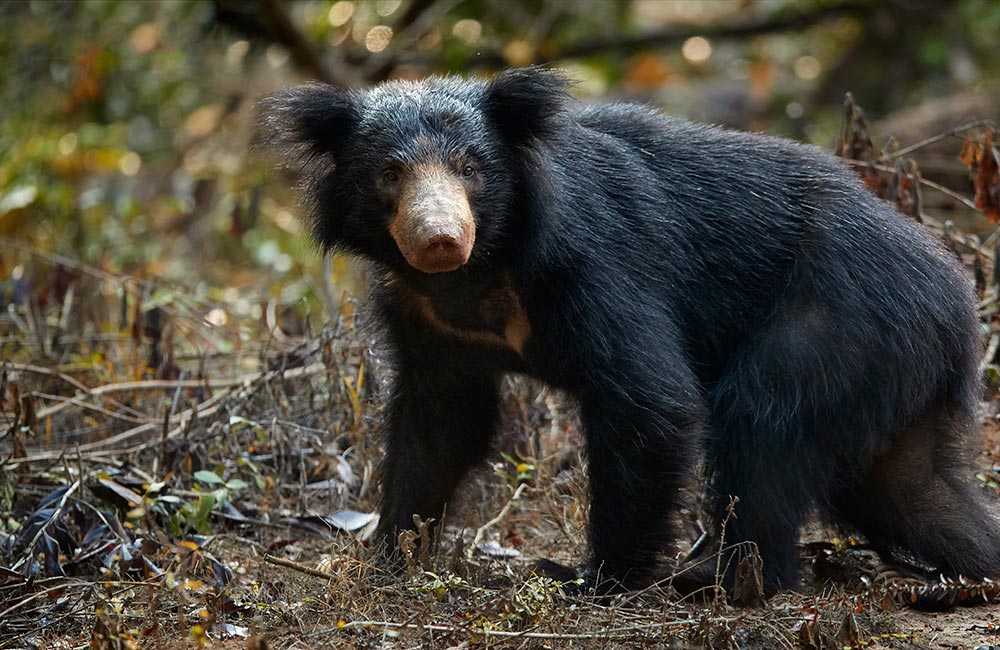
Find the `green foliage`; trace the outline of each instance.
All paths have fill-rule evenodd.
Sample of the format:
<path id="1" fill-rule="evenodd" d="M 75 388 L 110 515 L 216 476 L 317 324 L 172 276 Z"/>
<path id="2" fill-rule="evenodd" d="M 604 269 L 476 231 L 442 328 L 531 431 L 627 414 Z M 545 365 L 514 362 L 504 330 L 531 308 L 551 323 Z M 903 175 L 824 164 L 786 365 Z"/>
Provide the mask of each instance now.
<path id="1" fill-rule="evenodd" d="M 259 300 L 245 298 L 246 291 L 276 299 L 303 318 L 316 310 L 319 263 L 302 234 L 289 193 L 264 184 L 267 165 L 247 154 L 251 145 L 250 114 L 254 100 L 278 84 L 295 81 L 295 58 L 276 38 L 262 3 L 223 3 L 244 22 L 220 20 L 212 1 L 186 0 L 156 3 L 107 0 L 56 2 L 39 0 L 7 4 L 0 32 L 0 63 L 6 72 L 0 90 L 0 234 L 111 272 L 219 287 L 229 314 L 260 318 Z M 282 3 L 310 46 L 333 69 L 349 69 L 355 82 L 368 75 L 408 76 L 439 72 L 480 72 L 491 68 L 555 59 L 581 81 L 575 91 L 584 95 L 623 92 L 659 101 L 676 114 L 719 120 L 685 97 L 687 84 L 706 82 L 754 97 L 745 115 L 786 133 L 799 129 L 795 111 L 807 110 L 810 123 L 838 114 L 836 103 L 802 107 L 811 92 L 863 39 L 863 22 L 855 13 L 808 28 L 727 41 L 709 38 L 710 58 L 698 62 L 683 55 L 683 39 L 648 48 L 623 48 L 615 45 L 652 30 L 758 22 L 810 12 L 832 4 L 817 2 L 745 3 L 556 2 L 551 0 L 431 2 L 411 16 L 408 1 L 313 0 Z M 901 20 L 899 27 L 921 70 L 909 75 L 915 88 L 929 87 L 926 78 L 946 75 L 955 48 L 967 50 L 983 78 L 995 76 L 1000 7 L 990 0 L 965 0 L 937 9 L 948 30 Z M 339 267 L 334 276 L 339 289 L 358 290 L 355 272 Z M 22 254 L 5 253 L 6 269 L 26 262 Z M 327 54 L 335 50 L 344 63 L 337 66 Z M 563 52 L 587 52 L 565 59 Z"/>
<path id="2" fill-rule="evenodd" d="M 425 581 L 421 584 L 415 587 L 415 591 L 433 596 L 437 600 L 442 601 L 457 591 L 468 591 L 474 588 L 465 580 L 459 576 L 450 573 L 438 574 L 429 571 L 424 573 Z"/>
<path id="3" fill-rule="evenodd" d="M 8 109 L 0 114 L 0 235 L 110 272 L 173 281 L 189 290 L 201 282 L 218 287 L 218 295 L 203 298 L 225 302 L 225 310 L 235 316 L 260 318 L 259 298 L 241 293 L 246 288 L 294 307 L 301 300 L 314 301 L 313 283 L 299 280 L 316 274 L 319 258 L 309 252 L 293 213 L 271 200 L 263 201 L 259 189 L 265 164 L 250 157 L 250 109 L 255 98 L 244 85 L 251 62 L 235 35 L 213 29 L 212 3 L 192 0 L 161 3 L 89 0 L 85 2 L 32 2 L 15 4 L 0 26 L 0 62 L 10 73 L 0 85 L 0 96 Z M 24 254 L 4 251 L 3 262 L 7 269 L 32 263 Z M 44 284 L 44 275 L 31 274 L 33 282 Z"/>
<path id="4" fill-rule="evenodd" d="M 150 508 L 154 511 L 167 516 L 167 527 L 171 535 L 179 536 L 190 530 L 203 534 L 209 534 L 213 532 L 212 512 L 225 507 L 230 502 L 232 493 L 248 488 L 248 483 L 236 477 L 225 482 L 217 473 L 206 470 L 198 470 L 193 475 L 194 479 L 207 486 L 212 486 L 212 490 L 186 501 L 173 494 L 160 496 L 152 500 Z M 196 482 L 195 487 L 196 492 L 201 492 L 203 488 Z"/>
<path id="5" fill-rule="evenodd" d="M 536 468 L 533 464 L 518 460 L 509 454 L 501 452 L 502 457 L 507 465 L 497 467 L 497 474 L 503 477 L 512 488 L 516 488 L 519 484 L 531 481 Z"/>
<path id="6" fill-rule="evenodd" d="M 425 570 L 422 583 L 411 588 L 416 592 L 429 595 L 439 602 L 447 602 L 451 600 L 477 606 L 482 610 L 493 611 L 493 615 L 475 614 L 472 610 L 465 615 L 472 620 L 474 627 L 486 633 L 493 630 L 516 629 L 539 623 L 564 595 L 562 583 L 547 578 L 532 574 L 509 590 L 497 591 L 475 586 L 465 579 L 452 573 L 436 573 Z M 574 580 L 573 584 L 582 584 L 583 580 Z"/>
<path id="7" fill-rule="evenodd" d="M 506 620 L 513 624 L 533 624 L 539 621 L 549 609 L 553 607 L 558 599 L 564 596 L 563 583 L 533 574 L 524 580 L 511 595 L 505 615 Z M 582 585 L 584 580 L 577 579 L 568 584 Z"/>

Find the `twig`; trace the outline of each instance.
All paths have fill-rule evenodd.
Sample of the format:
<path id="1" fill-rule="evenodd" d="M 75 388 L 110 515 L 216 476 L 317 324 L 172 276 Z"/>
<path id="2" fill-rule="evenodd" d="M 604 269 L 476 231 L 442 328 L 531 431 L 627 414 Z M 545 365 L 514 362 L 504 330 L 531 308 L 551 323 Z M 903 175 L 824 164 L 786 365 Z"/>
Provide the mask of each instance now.
<path id="1" fill-rule="evenodd" d="M 140 289 L 147 287 L 148 283 L 129 276 L 119 276 L 79 261 L 63 256 L 42 250 L 12 238 L 0 235 L 0 244 L 40 258 L 52 264 L 59 265 L 69 269 L 73 269 L 82 273 L 102 280 L 135 284 Z"/>
<path id="2" fill-rule="evenodd" d="M 644 48 L 677 44 L 695 36 L 711 39 L 723 39 L 742 38 L 807 28 L 830 17 L 871 12 L 872 3 L 856 1 L 827 6 L 819 6 L 812 11 L 777 17 L 770 16 L 754 21 L 724 25 L 694 25 L 671 29 L 659 30 L 635 36 L 622 38 L 609 37 L 576 44 L 556 53 L 546 61 L 585 56 L 612 51 L 629 52 Z"/>
<path id="3" fill-rule="evenodd" d="M 996 121 L 986 119 L 981 119 L 965 123 L 959 126 L 939 134 L 932 136 L 913 144 L 895 151 L 880 156 L 880 160 L 893 160 L 940 141 L 950 138 L 966 131 L 985 126 L 990 126 L 997 129 Z"/>
<path id="4" fill-rule="evenodd" d="M 938 191 L 972 209 L 981 214 L 980 209 L 976 206 L 974 201 L 938 183 L 920 176 L 918 179 L 921 184 Z"/>
<path id="5" fill-rule="evenodd" d="M 59 517 L 63 511 L 68 498 L 81 486 L 81 480 L 77 479 L 66 491 L 62 496 L 58 504 L 52 513 L 39 528 L 26 548 L 25 554 L 16 566 L 28 561 L 36 545 L 51 523 Z"/>
<path id="6" fill-rule="evenodd" d="M 12 369 L 21 372 L 25 372 L 44 375 L 58 378 L 65 382 L 86 393 L 91 394 L 91 389 L 86 386 L 71 376 L 61 372 L 44 367 L 31 364 L 21 364 L 8 361 L 4 361 L 3 367 Z"/>
<path id="7" fill-rule="evenodd" d="M 311 567 L 303 566 L 293 562 L 279 558 L 270 554 L 266 554 L 263 558 L 265 562 L 292 569 L 311 576 L 330 580 L 336 578 L 335 574 L 328 573 Z"/>
<path id="8" fill-rule="evenodd" d="M 604 37 L 572 44 L 547 56 L 539 56 L 535 63 L 551 63 L 559 60 L 576 58 L 611 52 L 628 53 L 643 49 L 675 45 L 695 36 L 720 40 L 743 38 L 807 28 L 829 18 L 868 13 L 874 6 L 869 2 L 853 0 L 834 5 L 818 7 L 814 10 L 776 17 L 768 16 L 757 20 L 723 25 L 687 25 L 680 27 L 652 31 L 632 36 Z M 402 52 L 387 59 L 387 66 L 408 63 L 438 65 L 444 62 L 444 54 Z M 479 65 L 495 66 L 508 64 L 500 50 L 483 48 L 476 52 L 475 63 Z M 355 65 L 362 65 L 372 56 L 365 51 L 355 50 L 344 55 L 346 60 Z"/>
<path id="9" fill-rule="evenodd" d="M 92 389 L 86 386 L 71 376 L 59 371 L 31 364 L 22 364 L 11 362 L 5 362 L 4 367 L 20 372 L 50 376 L 60 379 L 87 395 L 92 396 L 106 392 L 100 388 Z M 64 410 L 70 404 L 63 403 L 40 410 L 37 415 L 40 420 Z M 114 401 L 114 406 L 124 411 L 130 411 L 138 417 L 139 413 L 125 405 Z M 9 431 L 9 427 L 0 429 L 0 437 Z M 67 399 L 59 397 L 51 397 L 51 399 Z"/>
<path id="10" fill-rule="evenodd" d="M 521 496 L 527 485 L 526 483 L 520 483 L 510 499 L 495 517 L 487 522 L 477 529 L 473 542 L 467 553 L 470 558 L 481 542 L 487 531 L 501 522 L 509 513 L 513 505 Z"/>
<path id="11" fill-rule="evenodd" d="M 94 411 L 115 419 L 127 422 L 142 424 L 148 420 L 138 417 L 124 414 L 110 410 L 76 397 L 67 397 L 39 392 L 30 392 L 34 397 L 50 401 L 59 402 L 56 406 L 39 411 L 37 415 L 39 419 L 47 417 L 55 413 L 71 406 L 76 406 L 82 409 Z"/>
<path id="12" fill-rule="evenodd" d="M 714 603 L 715 611 L 718 611 L 720 600 L 723 596 L 724 590 L 722 583 L 721 564 L 725 546 L 725 539 L 728 523 L 734 515 L 735 508 L 740 500 L 738 496 L 730 496 L 730 502 L 727 507 L 725 516 L 722 522 L 720 532 L 719 549 L 716 559 L 715 575 L 714 596 Z M 728 573 L 731 558 L 727 560 L 726 570 Z"/>
<path id="13" fill-rule="evenodd" d="M 130 447 L 98 451 L 102 448 L 151 431 L 162 425 L 162 422 L 152 421 L 125 431 L 109 438 L 80 445 L 79 450 L 90 455 L 103 456 L 128 455 L 152 448 L 180 435 L 193 417 L 201 418 L 215 414 L 222 408 L 221 400 L 231 394 L 228 389 L 220 392 L 204 402 L 179 413 L 170 420 L 178 422 L 177 426 L 170 430 L 165 436 Z M 265 379 L 273 374 L 284 379 L 296 378 L 324 372 L 327 368 L 322 362 L 280 372 L 261 372 L 256 375 L 258 381 Z M 47 460 L 56 460 L 64 456 L 65 450 L 43 451 L 20 458 L 11 458 L 4 462 L 11 465 Z"/>
<path id="14" fill-rule="evenodd" d="M 981 374 L 986 367 L 996 356 L 998 349 L 1000 349 L 1000 334 L 995 333 L 990 336 L 988 345 L 985 353 L 979 365 L 979 373 Z"/>
<path id="15" fill-rule="evenodd" d="M 271 371 L 263 371 L 226 379 L 155 380 L 124 382 L 89 388 L 69 377 L 42 367 L 13 363 L 7 363 L 8 367 L 22 371 L 58 376 L 69 381 L 76 387 L 91 397 L 95 397 L 112 393 L 146 390 L 178 390 L 184 388 L 230 388 L 238 386 L 248 386 L 265 376 Z M 323 363 L 315 363 L 310 365 L 286 370 L 281 373 L 282 379 L 292 379 L 316 374 L 326 369 Z M 67 408 L 67 402 L 38 411 L 38 418 L 45 418 Z M 132 429 L 116 436 L 115 440 L 121 440 L 145 432 Z M 108 440 L 87 444 L 80 448 L 85 451 L 107 444 Z M 190 413 L 190 409 L 170 419 L 174 420 L 183 417 L 184 413 Z M 8 429 L 0 429 L 0 436 L 6 433 Z M 216 401 L 214 397 L 203 404 Z"/>
<path id="16" fill-rule="evenodd" d="M 178 414 L 173 420 L 179 421 L 179 425 L 168 432 L 166 436 L 152 444 L 159 444 L 180 434 L 190 418 L 196 414 L 200 417 L 211 415 L 218 411 L 222 405 L 218 404 L 229 392 L 221 390 L 217 395 L 201 403 Z M 79 445 L 79 452 L 91 453 L 102 448 L 145 433 L 154 431 L 163 423 L 158 421 L 151 421 L 104 439 Z M 65 448 L 60 450 L 42 451 L 19 458 L 12 458 L 5 462 L 9 464 L 29 463 L 35 461 L 60 459 L 66 452 Z M 108 450 L 107 455 L 127 454 L 146 449 L 151 444 L 145 443 L 126 449 L 120 449 Z"/>
<path id="17" fill-rule="evenodd" d="M 567 4 L 567 0 L 557 0 L 545 5 L 534 22 L 528 30 L 528 36 L 527 40 L 531 48 L 531 52 L 537 52 L 544 41 L 550 34 L 553 28 L 557 23 L 559 18 L 565 11 Z"/>
<path id="18" fill-rule="evenodd" d="M 583 633 L 559 633 L 520 631 L 510 631 L 459 627 L 450 625 L 410 623 L 399 623 L 388 621 L 361 620 L 347 622 L 343 626 L 314 631 L 305 635 L 310 637 L 328 634 L 333 631 L 339 631 L 354 628 L 376 627 L 422 631 L 427 630 L 439 632 L 480 635 L 484 637 L 521 638 L 558 640 L 628 640 L 635 636 L 629 633 L 646 632 L 668 628 L 700 625 L 703 618 L 688 618 L 675 621 L 653 623 L 619 627 Z M 734 618 L 719 618 L 723 621 L 734 621 Z"/>
<path id="19" fill-rule="evenodd" d="M 52 264 L 75 270 L 85 275 L 101 280 L 120 283 L 124 291 L 130 291 L 138 296 L 150 295 L 154 288 L 154 283 L 129 276 L 120 276 L 76 260 L 63 256 L 38 249 L 38 248 L 6 236 L 0 236 L 0 246 L 6 246 L 41 259 Z M 182 319 L 176 309 L 167 304 L 161 304 L 157 307 L 170 317 L 179 320 L 194 333 L 210 344 L 213 338 L 207 333 L 208 329 L 197 319 L 193 321 Z M 187 298 L 187 294 L 179 288 L 158 279 L 158 286 L 168 286 L 174 289 L 173 298 L 182 306 L 196 312 L 200 308 L 215 305 L 197 299 Z"/>
<path id="20" fill-rule="evenodd" d="M 91 395 L 96 396 L 119 392 L 131 392 L 147 390 L 169 390 L 189 388 L 225 388 L 245 385 L 257 380 L 264 373 L 256 372 L 231 378 L 209 379 L 148 380 L 133 381 L 108 384 L 89 389 Z"/>
<path id="21" fill-rule="evenodd" d="M 54 593 L 63 591 L 70 587 L 80 587 L 93 588 L 93 583 L 69 584 L 61 583 L 53 587 L 38 591 L 28 595 L 15 603 L 6 609 L 0 612 L 0 620 L 4 620 L 10 614 L 33 601 L 50 595 Z"/>
<path id="22" fill-rule="evenodd" d="M 980 212 L 973 201 L 962 195 L 938 183 L 929 180 L 919 175 L 917 181 L 922 185 L 936 190 L 977 212 Z M 895 171 L 893 167 L 876 162 L 867 161 L 848 158 L 841 158 L 842 161 L 850 165 L 870 168 L 891 173 Z"/>
<path id="23" fill-rule="evenodd" d="M 709 538 L 709 534 L 707 530 L 703 530 L 699 538 L 695 541 L 682 559 L 682 563 L 686 562 L 700 553 L 701 549 L 708 540 Z"/>

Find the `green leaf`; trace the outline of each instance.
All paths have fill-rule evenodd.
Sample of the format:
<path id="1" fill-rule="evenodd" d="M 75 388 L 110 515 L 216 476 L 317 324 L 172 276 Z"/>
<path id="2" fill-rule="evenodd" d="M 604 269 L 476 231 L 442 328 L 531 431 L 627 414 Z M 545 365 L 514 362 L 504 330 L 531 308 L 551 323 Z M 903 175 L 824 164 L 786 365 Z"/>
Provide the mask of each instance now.
<path id="1" fill-rule="evenodd" d="M 213 472 L 208 470 L 200 470 L 194 473 L 194 478 L 199 481 L 206 483 L 220 485 L 224 484 L 223 479 Z"/>
<path id="2" fill-rule="evenodd" d="M 216 493 L 209 493 L 199 499 L 197 506 L 197 515 L 199 523 L 207 520 L 216 504 Z"/>

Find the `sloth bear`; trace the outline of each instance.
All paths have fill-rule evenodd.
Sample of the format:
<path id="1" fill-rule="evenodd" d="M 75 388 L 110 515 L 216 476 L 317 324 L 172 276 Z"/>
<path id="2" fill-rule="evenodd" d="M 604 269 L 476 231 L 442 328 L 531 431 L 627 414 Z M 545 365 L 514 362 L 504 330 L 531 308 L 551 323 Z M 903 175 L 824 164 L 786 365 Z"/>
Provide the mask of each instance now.
<path id="1" fill-rule="evenodd" d="M 373 302 L 399 370 L 387 408 L 379 538 L 392 547 L 399 529 L 413 528 L 413 514 L 438 519 L 466 470 L 486 457 L 497 424 L 499 382 L 504 373 L 522 373 L 570 393 L 579 403 L 587 448 L 590 502 L 588 575 L 611 579 L 617 587 L 636 588 L 654 579 L 657 556 L 672 541 L 671 524 L 689 479 L 702 466 L 710 480 L 708 509 L 718 530 L 733 496 L 740 498 L 724 532 L 727 543 L 757 545 L 768 592 L 798 584 L 798 531 L 811 510 L 862 533 L 885 557 L 914 560 L 945 575 L 975 578 L 1000 575 L 1000 529 L 969 480 L 968 449 L 978 401 L 978 324 L 970 284 L 953 255 L 917 225 L 868 192 L 845 166 L 818 149 L 771 137 L 681 122 L 637 104 L 577 105 L 568 96 L 566 79 L 552 69 L 529 68 L 504 71 L 490 80 L 434 78 L 421 82 L 390 82 L 362 91 L 315 84 L 286 89 L 263 101 L 259 118 L 264 138 L 302 164 L 315 239 L 324 247 L 362 256 L 374 265 Z"/>

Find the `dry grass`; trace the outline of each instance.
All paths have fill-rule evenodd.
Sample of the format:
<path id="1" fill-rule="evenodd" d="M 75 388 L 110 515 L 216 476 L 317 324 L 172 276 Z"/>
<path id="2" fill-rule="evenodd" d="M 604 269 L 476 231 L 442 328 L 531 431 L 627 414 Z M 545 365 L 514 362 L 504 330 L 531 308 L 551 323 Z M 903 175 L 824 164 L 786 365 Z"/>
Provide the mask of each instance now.
<path id="1" fill-rule="evenodd" d="M 559 396 L 523 380 L 508 383 L 500 446 L 491 464 L 470 477 L 433 553 L 413 556 L 404 573 L 385 573 L 361 540 L 377 501 L 378 428 L 387 369 L 372 350 L 352 311 L 315 335 L 300 321 L 297 336 L 239 319 L 211 326 L 210 313 L 220 305 L 190 297 L 182 288 L 158 287 L 174 297 L 160 307 L 143 308 L 150 286 L 71 265 L 73 290 L 13 306 L 0 321 L 2 341 L 0 451 L 0 648 L 247 647 L 251 648 L 454 647 L 540 648 L 687 647 L 733 648 L 935 647 L 935 632 L 910 611 L 901 620 L 898 603 L 927 588 L 883 573 L 872 555 L 818 527 L 809 530 L 802 560 L 820 575 L 797 593 L 780 594 L 761 608 L 737 608 L 711 593 L 707 603 L 679 601 L 667 583 L 614 599 L 592 599 L 528 569 L 539 558 L 570 565 L 585 554 L 586 493 L 574 410 Z M 979 644 L 997 640 L 992 607 L 978 607 L 941 619 Z M 687 512 L 680 526 L 692 542 L 699 532 L 696 515 Z M 992 481 L 996 442 L 984 457 L 983 481 Z M 948 593 L 973 601 L 972 586 L 953 586 Z M 55 262 L 36 256 L 40 278 Z"/>

